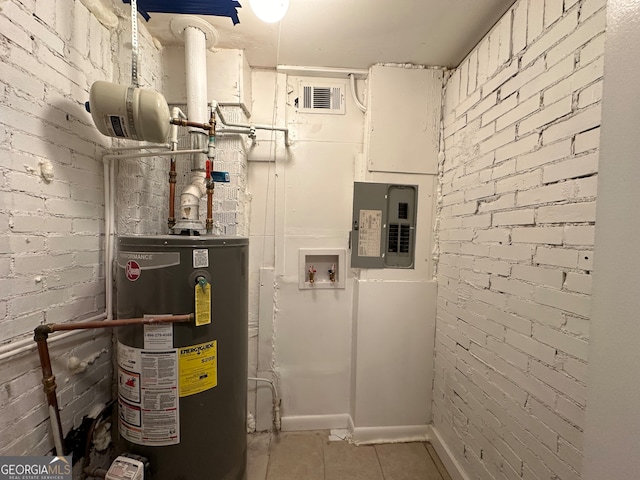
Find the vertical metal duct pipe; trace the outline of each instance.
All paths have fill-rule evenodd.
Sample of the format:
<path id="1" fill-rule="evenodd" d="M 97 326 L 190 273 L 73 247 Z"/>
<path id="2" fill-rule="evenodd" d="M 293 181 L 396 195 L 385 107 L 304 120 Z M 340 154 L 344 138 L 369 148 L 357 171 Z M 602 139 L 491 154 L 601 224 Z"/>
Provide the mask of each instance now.
<path id="1" fill-rule="evenodd" d="M 204 124 L 208 123 L 207 80 L 207 49 L 217 43 L 218 35 L 214 28 L 207 22 L 197 17 L 191 16 L 180 16 L 171 21 L 171 29 L 176 36 L 183 39 L 185 43 L 185 61 L 187 105 L 187 114 L 189 121 Z M 174 233 L 180 233 L 184 230 L 195 231 L 204 231 L 204 226 L 199 219 L 199 211 L 200 199 L 206 195 L 206 154 L 197 153 L 192 155 L 191 182 L 180 195 L 180 216 L 174 229 Z M 207 150 L 208 142 L 208 133 L 199 128 L 190 127 L 191 149 Z"/>

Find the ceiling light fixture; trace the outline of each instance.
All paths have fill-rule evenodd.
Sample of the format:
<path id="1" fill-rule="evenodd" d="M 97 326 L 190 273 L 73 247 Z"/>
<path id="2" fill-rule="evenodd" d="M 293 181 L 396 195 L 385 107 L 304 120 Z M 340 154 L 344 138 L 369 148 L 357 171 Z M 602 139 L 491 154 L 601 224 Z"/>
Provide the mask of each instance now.
<path id="1" fill-rule="evenodd" d="M 267 23 L 275 23 L 281 20 L 287 12 L 289 5 L 289 0 L 248 0 L 253 11 L 259 19 Z"/>

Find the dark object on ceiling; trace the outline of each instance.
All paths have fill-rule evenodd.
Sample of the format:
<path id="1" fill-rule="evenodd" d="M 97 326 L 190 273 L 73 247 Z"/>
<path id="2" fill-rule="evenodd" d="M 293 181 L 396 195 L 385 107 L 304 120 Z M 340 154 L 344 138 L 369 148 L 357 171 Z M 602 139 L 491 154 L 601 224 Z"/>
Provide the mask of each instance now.
<path id="1" fill-rule="evenodd" d="M 236 0 L 138 0 L 137 4 L 139 13 L 148 21 L 150 18 L 149 12 L 183 14 L 206 15 L 222 16 L 231 18 L 234 25 L 240 23 L 237 12 L 237 8 L 241 8 L 241 4 Z M 132 0 L 121 0 L 126 4 L 130 4 Z"/>

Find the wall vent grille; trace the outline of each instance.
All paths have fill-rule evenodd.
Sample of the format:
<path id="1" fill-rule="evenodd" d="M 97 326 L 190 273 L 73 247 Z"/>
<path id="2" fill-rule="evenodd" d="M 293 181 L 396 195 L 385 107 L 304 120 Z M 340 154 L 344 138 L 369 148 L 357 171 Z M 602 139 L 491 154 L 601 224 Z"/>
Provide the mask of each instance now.
<path id="1" fill-rule="evenodd" d="M 302 113 L 345 114 L 345 84 L 336 84 L 314 83 L 301 82 L 300 87 L 300 95 L 298 101 L 298 111 Z"/>

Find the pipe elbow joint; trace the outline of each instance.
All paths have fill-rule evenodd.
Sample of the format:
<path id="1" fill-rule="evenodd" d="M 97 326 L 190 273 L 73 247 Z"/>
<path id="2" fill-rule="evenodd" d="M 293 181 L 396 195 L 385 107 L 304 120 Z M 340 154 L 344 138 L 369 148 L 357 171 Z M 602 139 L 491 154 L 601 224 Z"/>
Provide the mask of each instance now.
<path id="1" fill-rule="evenodd" d="M 44 324 L 40 325 L 34 329 L 34 339 L 36 342 L 43 341 L 47 340 L 50 333 L 53 333 L 53 330 L 51 326 L 47 324 Z"/>
<path id="2" fill-rule="evenodd" d="M 184 205 L 191 206 L 198 205 L 200 200 L 206 191 L 206 189 L 203 190 L 196 185 L 191 184 L 182 192 L 181 197 L 181 206 L 186 206 Z"/>
<path id="3" fill-rule="evenodd" d="M 196 220 L 198 219 L 200 200 L 204 194 L 198 185 L 190 184 L 182 193 L 180 199 L 181 210 L 183 219 Z"/>

